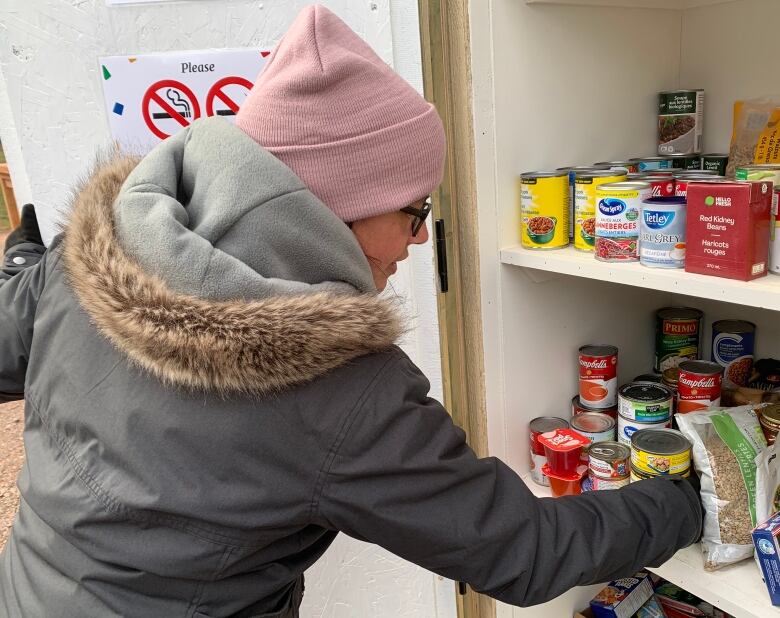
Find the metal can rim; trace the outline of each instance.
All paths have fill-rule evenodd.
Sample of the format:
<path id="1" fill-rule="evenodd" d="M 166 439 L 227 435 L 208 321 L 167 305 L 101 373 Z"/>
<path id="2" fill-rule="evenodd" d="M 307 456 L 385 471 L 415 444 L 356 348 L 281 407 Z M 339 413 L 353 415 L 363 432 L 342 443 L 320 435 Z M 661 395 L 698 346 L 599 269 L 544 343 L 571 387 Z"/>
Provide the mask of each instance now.
<path id="1" fill-rule="evenodd" d="M 559 417 L 547 416 L 533 418 L 529 423 L 529 427 L 532 432 L 537 433 L 543 433 L 561 428 L 569 428 L 569 422 Z M 536 423 L 537 427 L 539 423 L 545 421 L 554 421 L 559 423 L 563 423 L 563 425 L 549 426 L 544 426 L 544 428 L 538 429 L 534 428 Z"/>
<path id="2" fill-rule="evenodd" d="M 618 348 L 611 344 L 587 344 L 579 347 L 579 353 L 583 355 L 599 357 L 604 357 L 616 355 L 618 354 Z M 598 353 L 593 349 L 603 349 L 604 353 Z"/>
<path id="3" fill-rule="evenodd" d="M 594 443 L 589 450 L 589 457 L 595 452 L 595 459 L 606 462 L 625 460 L 630 459 L 631 451 L 628 446 L 615 440 L 611 441 L 605 441 Z M 598 451 L 602 449 L 612 450 L 612 453 L 602 453 Z"/>
<path id="4" fill-rule="evenodd" d="M 577 431 L 592 434 L 596 434 L 614 430 L 616 426 L 616 421 L 609 415 L 602 412 L 595 411 L 591 412 L 589 411 L 573 416 L 570 422 L 570 427 Z M 595 423 L 600 422 L 602 427 L 582 427 L 582 424 L 589 421 Z"/>
<path id="5" fill-rule="evenodd" d="M 651 187 L 650 183 L 639 180 L 634 180 L 630 181 L 620 181 L 602 184 L 597 187 L 595 191 L 608 192 L 618 192 L 636 189 L 650 189 Z"/>
<path id="6" fill-rule="evenodd" d="M 680 320 L 691 319 L 702 319 L 704 315 L 703 311 L 696 308 L 680 306 L 673 306 L 671 307 L 665 307 L 656 311 L 656 317 L 663 319 L 676 319 Z M 672 312 L 677 312 L 674 314 L 670 313 Z"/>
<path id="7" fill-rule="evenodd" d="M 662 429 L 650 429 L 640 430 L 634 433 L 631 437 L 631 445 L 632 449 L 646 453 L 656 455 L 674 455 L 683 454 L 691 451 L 692 447 L 691 443 L 683 434 L 676 430 L 668 428 Z M 659 440 L 668 440 L 669 447 L 662 444 L 649 445 L 645 442 L 656 439 Z"/>
<path id="8" fill-rule="evenodd" d="M 707 376 L 716 375 L 722 373 L 724 369 L 724 367 L 716 362 L 703 360 L 686 360 L 679 363 L 678 367 L 680 371 L 699 376 Z"/>
<path id="9" fill-rule="evenodd" d="M 557 170 L 553 171 L 545 171 L 525 172 L 520 174 L 521 181 L 524 180 L 538 178 L 557 178 L 561 177 L 568 176 L 568 171 L 562 171 Z"/>
<path id="10" fill-rule="evenodd" d="M 725 319 L 716 321 L 712 325 L 713 331 L 717 330 L 722 333 L 735 333 L 739 334 L 748 333 L 754 333 L 756 329 L 756 324 L 746 320 L 734 319 Z"/>
<path id="11" fill-rule="evenodd" d="M 631 402 L 644 404 L 651 403 L 659 403 L 667 400 L 673 398 L 673 392 L 667 387 L 662 384 L 647 382 L 630 382 L 618 388 L 618 395 L 624 399 Z M 652 388 L 658 390 L 658 395 L 652 398 L 641 399 L 626 393 L 635 388 L 644 388 L 648 389 Z M 627 418 L 627 420 L 632 420 Z"/>

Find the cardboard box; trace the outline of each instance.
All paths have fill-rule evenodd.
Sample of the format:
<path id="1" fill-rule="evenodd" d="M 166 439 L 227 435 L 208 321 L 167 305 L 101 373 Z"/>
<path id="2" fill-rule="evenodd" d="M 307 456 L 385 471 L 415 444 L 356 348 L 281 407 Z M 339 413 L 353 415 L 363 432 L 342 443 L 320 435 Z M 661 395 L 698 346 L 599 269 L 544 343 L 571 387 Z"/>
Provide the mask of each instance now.
<path id="1" fill-rule="evenodd" d="M 761 568 L 763 576 L 773 606 L 780 606 L 780 543 L 777 542 L 780 535 L 780 513 L 776 513 L 754 529 L 752 533 L 753 540 L 756 551 L 756 558 Z"/>
<path id="2" fill-rule="evenodd" d="M 747 281 L 765 276 L 768 270 L 770 223 L 773 195 L 772 183 L 768 181 L 754 182 L 731 181 L 719 182 L 690 182 L 687 191 L 687 211 L 685 271 Z"/>
<path id="3" fill-rule="evenodd" d="M 594 618 L 630 618 L 653 596 L 653 585 L 648 572 L 640 571 L 632 577 L 622 578 L 611 582 L 595 597 L 590 602 L 590 608 Z"/>
<path id="4" fill-rule="evenodd" d="M 668 618 L 731 618 L 728 614 L 670 582 L 663 582 L 656 589 L 656 597 L 659 601 L 663 610 Z"/>

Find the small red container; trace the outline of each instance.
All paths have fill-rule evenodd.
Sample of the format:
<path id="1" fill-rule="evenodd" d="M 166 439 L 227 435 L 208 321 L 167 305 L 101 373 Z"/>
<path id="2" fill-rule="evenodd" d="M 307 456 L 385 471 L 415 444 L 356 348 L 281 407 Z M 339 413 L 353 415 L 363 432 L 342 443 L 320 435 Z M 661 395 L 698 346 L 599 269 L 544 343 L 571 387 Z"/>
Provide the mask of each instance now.
<path id="1" fill-rule="evenodd" d="M 682 414 L 706 410 L 713 407 L 717 407 L 720 403 L 723 371 L 723 367 L 716 363 L 706 361 L 688 360 L 680 363 L 679 367 L 678 394 L 676 414 Z"/>
<path id="2" fill-rule="evenodd" d="M 538 440 L 544 449 L 547 460 L 547 464 L 555 474 L 572 475 L 580 464 L 582 449 L 590 444 L 588 438 L 571 429 L 556 429 L 538 436 Z"/>
<path id="3" fill-rule="evenodd" d="M 552 470 L 548 463 L 543 468 L 543 474 L 549 479 L 551 491 L 553 497 L 559 497 L 569 495 L 577 495 L 582 493 L 582 489 L 581 485 L 583 478 L 587 472 L 587 466 L 579 466 L 571 474 L 559 474 Z"/>

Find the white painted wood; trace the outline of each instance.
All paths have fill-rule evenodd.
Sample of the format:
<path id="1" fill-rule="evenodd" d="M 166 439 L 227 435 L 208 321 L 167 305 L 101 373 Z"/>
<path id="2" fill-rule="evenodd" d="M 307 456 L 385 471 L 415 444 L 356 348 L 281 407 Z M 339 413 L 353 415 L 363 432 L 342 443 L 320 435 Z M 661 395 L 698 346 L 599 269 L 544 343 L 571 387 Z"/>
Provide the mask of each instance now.
<path id="1" fill-rule="evenodd" d="M 605 6 L 639 8 L 671 9 L 682 10 L 691 8 L 738 1 L 739 0 L 525 0 L 527 4 L 557 4 L 587 6 Z"/>
<path id="2" fill-rule="evenodd" d="M 780 311 L 780 276 L 770 275 L 750 282 L 746 282 L 710 276 L 687 273 L 680 269 L 668 269 L 648 268 L 637 263 L 621 264 L 602 262 L 595 259 L 592 254 L 580 252 L 571 247 L 554 251 L 535 251 L 516 246 L 501 250 L 501 260 L 505 263 L 530 268 L 655 290 L 672 292 L 689 296 L 731 302 L 748 307 L 767 308 Z"/>
<path id="3" fill-rule="evenodd" d="M 752 320 L 758 325 L 757 356 L 780 355 L 780 279 L 772 276 L 749 283 L 631 265 L 604 264 L 572 250 L 537 252 L 520 249 L 516 177 L 519 172 L 654 154 L 658 90 L 682 87 L 705 88 L 705 148 L 711 152 L 727 150 L 731 128 L 731 108 L 734 98 L 772 93 L 780 79 L 773 28 L 780 18 L 780 3 L 773 0 L 706 1 L 702 0 L 571 0 L 565 1 L 473 0 L 470 7 L 479 218 L 489 439 L 490 452 L 502 456 L 520 476 L 528 473 L 528 420 L 539 415 L 567 416 L 576 387 L 576 355 L 579 345 L 604 341 L 620 348 L 619 379 L 623 382 L 652 369 L 655 310 L 680 304 L 702 308 L 705 313 L 702 356 L 709 357 L 712 321 L 735 317 Z M 772 608 L 757 569 L 750 561 L 714 574 L 704 573 L 698 547 L 680 552 L 656 572 L 740 618 L 780 616 L 780 610 Z M 586 606 L 588 598 L 576 590 L 557 599 L 554 605 L 522 610 L 498 604 L 498 616 L 558 618 Z"/>

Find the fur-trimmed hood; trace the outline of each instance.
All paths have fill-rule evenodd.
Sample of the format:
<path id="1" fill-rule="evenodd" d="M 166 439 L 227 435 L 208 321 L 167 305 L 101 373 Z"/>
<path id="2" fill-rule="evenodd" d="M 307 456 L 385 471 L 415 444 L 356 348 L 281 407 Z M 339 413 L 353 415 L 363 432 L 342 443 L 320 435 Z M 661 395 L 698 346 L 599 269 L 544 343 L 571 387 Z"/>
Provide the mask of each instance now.
<path id="1" fill-rule="evenodd" d="M 359 356 L 385 349 L 393 344 L 401 332 L 398 307 L 374 294 L 321 292 L 274 296 L 257 300 L 205 298 L 172 290 L 162 277 L 145 271 L 124 249 L 117 236 L 113 204 L 128 177 L 140 160 L 118 155 L 99 164 L 77 193 L 63 239 L 63 259 L 68 279 L 80 303 L 101 333 L 137 364 L 169 384 L 217 392 L 265 394 L 306 382 Z"/>

